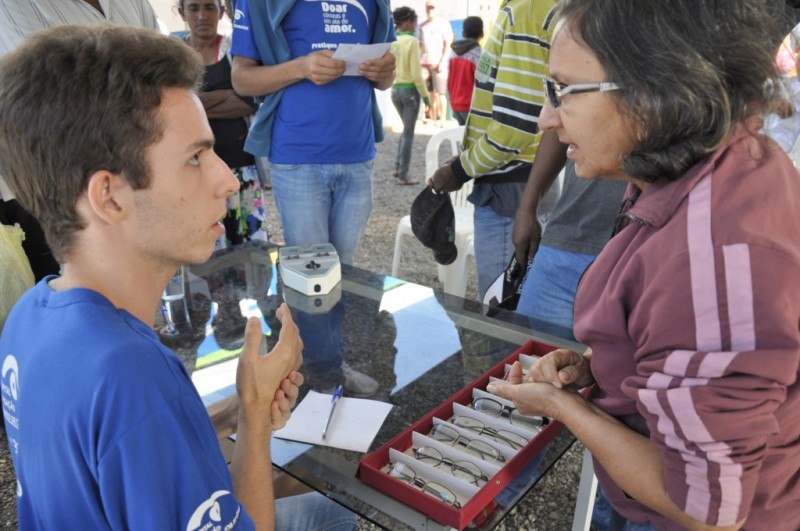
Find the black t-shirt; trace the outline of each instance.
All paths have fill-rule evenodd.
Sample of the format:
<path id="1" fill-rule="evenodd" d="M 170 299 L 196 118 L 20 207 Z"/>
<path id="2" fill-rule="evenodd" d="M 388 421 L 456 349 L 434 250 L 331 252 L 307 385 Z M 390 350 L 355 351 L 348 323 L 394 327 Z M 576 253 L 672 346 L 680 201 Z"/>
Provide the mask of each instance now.
<path id="1" fill-rule="evenodd" d="M 244 117 L 226 119 L 210 119 L 209 123 L 215 136 L 215 144 L 214 149 L 217 155 L 231 168 L 237 168 L 256 164 L 251 154 L 244 152 L 244 143 L 249 129 Z M 232 89 L 231 72 L 231 66 L 229 58 L 225 57 L 218 62 L 205 68 L 203 91 L 209 91 L 227 89 Z M 252 98 L 241 98 L 252 104 Z"/>

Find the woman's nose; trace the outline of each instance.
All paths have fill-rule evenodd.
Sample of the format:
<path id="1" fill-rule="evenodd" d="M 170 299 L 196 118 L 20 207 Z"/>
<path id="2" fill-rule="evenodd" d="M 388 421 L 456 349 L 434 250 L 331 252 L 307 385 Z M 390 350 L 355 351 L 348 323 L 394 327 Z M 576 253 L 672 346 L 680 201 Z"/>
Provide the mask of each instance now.
<path id="1" fill-rule="evenodd" d="M 544 131 L 561 127 L 560 113 L 558 109 L 552 107 L 546 99 L 539 116 L 539 128 Z"/>

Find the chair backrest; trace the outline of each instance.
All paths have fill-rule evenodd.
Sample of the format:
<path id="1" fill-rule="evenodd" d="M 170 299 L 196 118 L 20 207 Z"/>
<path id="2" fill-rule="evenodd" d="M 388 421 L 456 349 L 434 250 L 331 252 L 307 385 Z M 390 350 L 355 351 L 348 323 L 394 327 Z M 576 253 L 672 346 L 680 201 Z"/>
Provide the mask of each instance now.
<path id="1" fill-rule="evenodd" d="M 439 155 L 440 145 L 445 141 L 449 142 L 451 150 L 450 156 L 454 156 L 460 154 L 460 145 L 464 132 L 464 126 L 459 126 L 453 128 L 445 129 L 434 134 L 427 143 L 425 155 L 426 175 L 426 180 L 431 178 L 436 169 L 440 166 Z"/>
<path id="2" fill-rule="evenodd" d="M 472 191 L 474 180 L 470 178 L 460 189 L 453 192 L 450 192 L 451 202 L 455 210 L 462 209 L 472 209 L 473 205 L 466 200 Z"/>
<path id="3" fill-rule="evenodd" d="M 426 147 L 425 159 L 426 165 L 426 180 L 429 179 L 440 165 L 439 156 L 440 147 L 442 143 L 448 142 L 451 150 L 449 155 L 452 156 L 458 155 L 461 151 L 460 146 L 464 131 L 464 126 L 459 126 L 447 129 L 438 132 L 431 137 Z M 463 208 L 471 209 L 472 205 L 466 200 L 473 188 L 473 180 L 470 180 L 459 190 L 450 193 L 451 199 L 454 209 Z"/>

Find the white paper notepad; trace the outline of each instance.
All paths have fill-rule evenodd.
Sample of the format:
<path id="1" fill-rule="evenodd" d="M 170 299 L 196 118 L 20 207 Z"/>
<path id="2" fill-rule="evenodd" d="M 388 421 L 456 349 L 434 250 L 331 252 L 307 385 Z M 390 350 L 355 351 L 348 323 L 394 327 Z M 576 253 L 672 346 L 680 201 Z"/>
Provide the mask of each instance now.
<path id="1" fill-rule="evenodd" d="M 272 434 L 278 438 L 362 452 L 367 451 L 393 406 L 379 401 L 344 397 L 339 400 L 326 435 L 326 440 L 321 439 L 331 408 L 331 395 L 309 391 L 305 398 L 293 411 L 289 421 L 285 427 Z"/>

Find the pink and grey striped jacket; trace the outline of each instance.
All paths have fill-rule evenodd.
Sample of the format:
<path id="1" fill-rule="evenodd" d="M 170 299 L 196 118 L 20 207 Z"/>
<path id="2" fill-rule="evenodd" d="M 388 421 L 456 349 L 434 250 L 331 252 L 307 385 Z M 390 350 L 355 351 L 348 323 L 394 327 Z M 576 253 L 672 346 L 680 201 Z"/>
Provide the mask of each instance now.
<path id="1" fill-rule="evenodd" d="M 648 186 L 628 213 L 629 224 L 608 243 L 581 281 L 575 301 L 575 336 L 593 349 L 592 370 L 597 382 L 591 401 L 649 438 L 662 452 L 666 490 L 675 503 L 696 519 L 714 525 L 731 525 L 748 515 L 744 529 L 800 529 L 800 230 L 800 175 L 780 148 L 768 149 L 741 127 L 724 146 L 689 170 L 678 182 Z M 659 529 L 674 529 L 678 526 L 622 493 L 596 461 L 596 473 L 616 510 L 633 521 L 648 521 Z"/>

